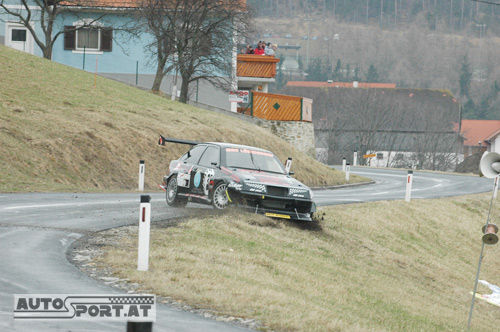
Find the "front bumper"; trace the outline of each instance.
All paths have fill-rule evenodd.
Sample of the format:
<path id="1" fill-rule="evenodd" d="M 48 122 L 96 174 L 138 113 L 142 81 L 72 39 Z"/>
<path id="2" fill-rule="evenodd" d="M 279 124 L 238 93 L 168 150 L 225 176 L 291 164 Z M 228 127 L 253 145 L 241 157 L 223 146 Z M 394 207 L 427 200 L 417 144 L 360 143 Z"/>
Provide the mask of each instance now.
<path id="1" fill-rule="evenodd" d="M 285 197 L 281 197 L 244 191 L 238 191 L 228 188 L 227 193 L 232 203 L 237 204 L 246 210 L 256 213 L 263 214 L 270 217 L 277 218 L 304 221 L 312 221 L 312 215 L 316 210 L 315 202 L 310 200 Z"/>

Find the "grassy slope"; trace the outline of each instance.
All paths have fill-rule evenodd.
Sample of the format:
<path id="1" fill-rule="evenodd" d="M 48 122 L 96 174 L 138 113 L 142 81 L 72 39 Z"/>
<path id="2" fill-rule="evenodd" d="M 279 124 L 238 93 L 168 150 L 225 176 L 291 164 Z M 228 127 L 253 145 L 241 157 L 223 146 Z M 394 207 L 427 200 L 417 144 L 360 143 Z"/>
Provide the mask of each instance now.
<path id="1" fill-rule="evenodd" d="M 106 267 L 113 267 L 116 275 L 141 284 L 144 290 L 171 297 L 190 304 L 230 315 L 258 319 L 266 326 L 276 330 L 393 331 L 465 331 L 476 266 L 481 244 L 481 226 L 485 223 L 489 194 L 434 200 L 383 202 L 337 206 L 324 209 L 326 216 L 319 229 L 301 229 L 287 222 L 281 222 L 254 215 L 228 214 L 222 217 L 194 218 L 175 227 L 152 230 L 150 269 L 146 274 L 136 271 L 136 227 L 129 228 L 129 237 L 118 236 L 108 232 L 110 246 L 99 260 Z M 473 329 L 479 331 L 497 331 L 500 324 L 499 308 L 478 299 L 473 318 Z M 500 286 L 500 245 L 486 247 L 480 278 Z M 500 215 L 498 204 L 493 213 L 493 221 Z M 480 293 L 490 293 L 489 289 L 479 286 Z"/>
<path id="2" fill-rule="evenodd" d="M 167 168 L 169 160 L 176 158 L 186 150 L 186 146 L 173 144 L 161 149 L 156 144 L 160 132 L 166 136 L 206 141 L 226 141 L 251 145 L 273 150 L 282 160 L 291 155 L 295 160 L 294 168 L 297 178 L 312 186 L 331 185 L 343 183 L 343 176 L 301 153 L 266 130 L 233 118 L 171 101 L 141 90 L 99 77 L 95 89 L 93 75 L 0 46 L 0 140 L 1 144 L 0 163 L 3 167 L 0 183 L 0 191 L 105 190 L 134 189 L 137 183 L 138 163 L 140 159 L 146 160 L 146 188 L 156 188 Z M 361 181 L 359 177 L 353 177 L 351 182 Z"/>

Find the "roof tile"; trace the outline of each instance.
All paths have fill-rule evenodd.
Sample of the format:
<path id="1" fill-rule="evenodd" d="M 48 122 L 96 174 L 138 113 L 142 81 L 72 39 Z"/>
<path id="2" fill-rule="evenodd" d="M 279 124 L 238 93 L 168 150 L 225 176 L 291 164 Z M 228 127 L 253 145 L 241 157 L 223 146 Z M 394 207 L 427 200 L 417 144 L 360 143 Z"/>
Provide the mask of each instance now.
<path id="1" fill-rule="evenodd" d="M 480 141 L 483 145 L 485 141 L 492 139 L 494 135 L 500 131 L 500 120 L 469 120 L 466 119 L 462 120 L 461 133 L 465 138 L 464 145 L 469 146 L 477 146 L 479 141 Z"/>

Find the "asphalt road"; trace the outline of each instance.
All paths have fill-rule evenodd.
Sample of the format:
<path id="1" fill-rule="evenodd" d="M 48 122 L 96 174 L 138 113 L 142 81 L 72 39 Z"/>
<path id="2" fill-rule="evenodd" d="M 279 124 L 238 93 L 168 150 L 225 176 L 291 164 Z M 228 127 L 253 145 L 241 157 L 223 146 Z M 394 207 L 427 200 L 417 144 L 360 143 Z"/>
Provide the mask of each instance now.
<path id="1" fill-rule="evenodd" d="M 0 194 L 0 331 L 125 331 L 125 322 L 110 323 L 104 322 L 19 321 L 12 318 L 13 294 L 42 294 L 46 293 L 65 294 L 84 294 L 119 293 L 115 289 L 84 275 L 66 259 L 66 252 L 73 241 L 86 234 L 103 229 L 137 223 L 139 194 L 81 194 L 59 193 Z M 315 199 L 319 205 L 343 204 L 377 200 L 404 199 L 406 175 L 404 171 L 361 168 L 352 168 L 353 173 L 372 178 L 376 183 L 371 185 L 331 190 L 320 190 L 315 192 Z M 413 198 L 431 198 L 484 192 L 492 189 L 493 180 L 475 177 L 448 175 L 433 173 L 416 172 L 414 177 Z M 244 331 L 240 327 L 211 320 L 164 305 L 157 305 L 157 321 L 154 325 L 154 331 Z M 194 209 L 173 209 L 166 206 L 163 193 L 153 193 L 152 198 L 152 222 L 183 215 Z"/>
<path id="2" fill-rule="evenodd" d="M 319 206 L 324 205 L 355 203 L 370 201 L 405 199 L 407 171 L 387 169 L 380 169 L 361 167 L 351 167 L 351 173 L 370 178 L 375 181 L 375 184 L 356 187 L 350 187 L 341 189 L 316 191 L 314 199 Z M 469 176 L 446 174 L 431 172 L 419 172 L 414 172 L 412 190 L 412 199 L 433 198 L 464 195 L 489 191 L 493 190 L 493 179 L 481 178 L 475 176 Z M 341 167 L 334 167 L 340 170 Z"/>

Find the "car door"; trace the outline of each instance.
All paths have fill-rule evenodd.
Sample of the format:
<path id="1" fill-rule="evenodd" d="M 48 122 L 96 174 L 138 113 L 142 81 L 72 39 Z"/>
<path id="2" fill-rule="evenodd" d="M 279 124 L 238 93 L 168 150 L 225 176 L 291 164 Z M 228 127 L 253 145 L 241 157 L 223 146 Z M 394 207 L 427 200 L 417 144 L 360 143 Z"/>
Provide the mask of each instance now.
<path id="1" fill-rule="evenodd" d="M 193 193 L 199 194 L 205 196 L 209 196 L 209 185 L 210 181 L 214 176 L 216 167 L 219 167 L 220 163 L 220 147 L 213 145 L 208 145 L 206 149 L 200 159 L 197 165 L 193 167 L 192 174 L 192 185 L 191 189 Z"/>
<path id="2" fill-rule="evenodd" d="M 197 165 L 200 158 L 206 148 L 206 145 L 195 145 L 190 151 L 180 158 L 181 166 L 180 164 L 179 170 L 177 174 L 177 182 L 178 186 L 186 188 L 189 193 L 192 189 L 193 175 L 193 168 Z"/>

